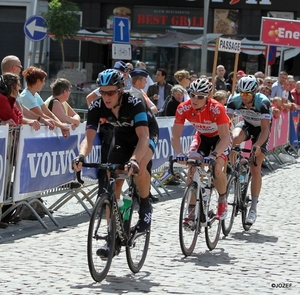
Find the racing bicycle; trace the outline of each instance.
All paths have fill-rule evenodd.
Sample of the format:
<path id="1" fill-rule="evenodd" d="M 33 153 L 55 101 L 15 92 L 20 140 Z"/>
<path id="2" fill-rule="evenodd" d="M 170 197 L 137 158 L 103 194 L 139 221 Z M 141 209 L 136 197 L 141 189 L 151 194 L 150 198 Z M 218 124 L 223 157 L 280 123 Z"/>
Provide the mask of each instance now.
<path id="1" fill-rule="evenodd" d="M 197 241 L 198 235 L 205 231 L 205 238 L 207 247 L 211 250 L 215 248 L 218 242 L 221 229 L 221 222 L 216 218 L 218 205 L 218 193 L 213 184 L 214 172 L 214 166 L 215 162 L 213 162 L 208 165 L 203 164 L 202 160 L 188 159 L 187 163 L 189 167 L 193 171 L 193 175 L 191 181 L 185 189 L 182 199 L 179 217 L 179 236 L 182 253 L 186 256 L 190 256 L 193 252 Z M 178 161 L 171 156 L 169 157 L 169 165 L 170 171 L 174 176 L 173 163 Z"/>
<path id="2" fill-rule="evenodd" d="M 121 247 L 125 247 L 127 263 L 130 269 L 133 273 L 137 273 L 142 267 L 145 261 L 147 255 L 150 238 L 150 229 L 143 232 L 138 232 L 137 227 L 137 223 L 139 219 L 139 209 L 140 197 L 135 184 L 133 175 L 129 176 L 116 173 L 120 165 L 107 163 L 83 163 L 83 167 L 90 167 L 105 170 L 109 172 L 110 176 L 106 175 L 107 179 L 109 178 L 108 186 L 98 198 L 94 206 L 89 225 L 87 245 L 87 253 L 89 270 L 93 279 L 98 282 L 102 281 L 106 276 L 110 268 L 114 256 L 120 254 Z M 120 178 L 127 179 L 128 183 L 128 187 L 126 194 L 132 199 L 132 203 L 128 220 L 124 221 L 121 213 L 119 209 L 115 192 L 116 179 Z M 109 253 L 107 259 L 101 258 L 97 255 L 97 250 L 106 245 L 109 247 Z M 77 173 L 78 182 L 83 183 L 79 173 Z"/>
<path id="3" fill-rule="evenodd" d="M 250 161 L 253 161 L 254 165 L 257 167 L 256 158 L 250 149 L 242 148 L 238 144 L 230 150 L 235 152 L 236 159 L 234 164 L 228 163 L 227 171 L 227 176 L 228 180 L 227 185 L 227 201 L 228 205 L 227 210 L 227 218 L 222 221 L 222 231 L 225 236 L 229 234 L 231 230 L 233 225 L 234 219 L 240 212 L 241 214 L 242 224 L 245 231 L 249 230 L 251 226 L 245 222 L 245 220 L 251 205 L 251 182 Z M 250 153 L 250 157 L 245 156 L 243 153 Z"/>

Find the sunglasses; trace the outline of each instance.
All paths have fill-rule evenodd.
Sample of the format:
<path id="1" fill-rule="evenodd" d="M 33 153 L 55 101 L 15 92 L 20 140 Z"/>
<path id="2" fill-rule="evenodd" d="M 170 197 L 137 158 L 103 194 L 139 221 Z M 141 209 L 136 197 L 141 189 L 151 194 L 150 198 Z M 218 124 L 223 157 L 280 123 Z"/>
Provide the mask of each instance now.
<path id="1" fill-rule="evenodd" d="M 240 92 L 240 95 L 243 96 L 252 97 L 252 93 L 250 92 Z"/>
<path id="2" fill-rule="evenodd" d="M 106 95 L 110 97 L 114 95 L 120 91 L 120 89 L 115 89 L 117 90 L 105 91 L 100 90 L 100 93 L 102 97 Z"/>
<path id="3" fill-rule="evenodd" d="M 190 97 L 192 98 L 196 98 L 200 100 L 202 100 L 206 98 L 207 98 L 207 96 L 199 95 L 193 94 L 195 93 L 190 93 Z"/>

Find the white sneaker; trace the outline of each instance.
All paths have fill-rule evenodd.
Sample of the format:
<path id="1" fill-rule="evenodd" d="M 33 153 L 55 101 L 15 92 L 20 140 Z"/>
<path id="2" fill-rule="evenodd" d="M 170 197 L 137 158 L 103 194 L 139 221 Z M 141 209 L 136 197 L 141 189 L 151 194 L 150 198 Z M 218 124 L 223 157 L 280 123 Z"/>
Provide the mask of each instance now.
<path id="1" fill-rule="evenodd" d="M 246 224 L 252 225 L 256 220 L 257 215 L 256 211 L 252 210 L 250 210 L 248 215 L 245 221 Z"/>

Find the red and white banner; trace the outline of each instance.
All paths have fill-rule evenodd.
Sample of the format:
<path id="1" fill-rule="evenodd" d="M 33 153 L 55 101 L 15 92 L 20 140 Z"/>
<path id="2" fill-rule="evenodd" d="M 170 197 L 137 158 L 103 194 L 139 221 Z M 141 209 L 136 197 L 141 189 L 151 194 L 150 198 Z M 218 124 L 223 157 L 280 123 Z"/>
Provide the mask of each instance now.
<path id="1" fill-rule="evenodd" d="M 300 47 L 300 21 L 271 18 L 266 18 L 265 16 L 262 20 L 260 39 L 264 44 L 269 44 L 279 46 L 296 47 Z"/>

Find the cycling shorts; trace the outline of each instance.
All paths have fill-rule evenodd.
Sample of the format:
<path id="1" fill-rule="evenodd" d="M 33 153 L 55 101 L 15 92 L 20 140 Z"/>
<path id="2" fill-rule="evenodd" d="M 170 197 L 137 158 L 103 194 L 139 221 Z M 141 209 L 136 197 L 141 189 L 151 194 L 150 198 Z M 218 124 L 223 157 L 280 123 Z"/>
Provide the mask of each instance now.
<path id="1" fill-rule="evenodd" d="M 239 122 L 238 122 L 234 128 L 241 128 L 244 132 L 246 137 L 245 141 L 251 139 L 252 145 L 254 145 L 257 141 L 259 136 L 261 132 L 261 127 L 259 126 L 256 127 L 243 120 Z M 267 139 L 260 147 L 262 153 L 266 155 L 268 151 L 268 147 L 270 135 L 270 132 L 269 135 Z"/>

